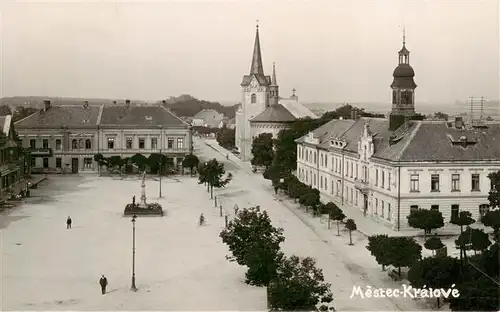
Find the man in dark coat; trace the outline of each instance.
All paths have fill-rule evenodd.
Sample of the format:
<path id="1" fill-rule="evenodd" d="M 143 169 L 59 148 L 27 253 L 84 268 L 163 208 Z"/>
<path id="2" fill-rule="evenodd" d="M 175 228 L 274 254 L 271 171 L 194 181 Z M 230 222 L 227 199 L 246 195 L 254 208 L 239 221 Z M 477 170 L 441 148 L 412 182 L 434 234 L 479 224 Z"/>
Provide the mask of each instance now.
<path id="1" fill-rule="evenodd" d="M 71 229 L 72 222 L 72 218 L 71 220 L 70 216 L 68 216 L 66 224 L 67 224 L 67 229 Z"/>
<path id="2" fill-rule="evenodd" d="M 106 294 L 106 288 L 108 283 L 107 278 L 103 275 L 105 274 L 103 274 L 99 281 L 99 283 L 101 287 L 101 289 L 102 295 Z"/>

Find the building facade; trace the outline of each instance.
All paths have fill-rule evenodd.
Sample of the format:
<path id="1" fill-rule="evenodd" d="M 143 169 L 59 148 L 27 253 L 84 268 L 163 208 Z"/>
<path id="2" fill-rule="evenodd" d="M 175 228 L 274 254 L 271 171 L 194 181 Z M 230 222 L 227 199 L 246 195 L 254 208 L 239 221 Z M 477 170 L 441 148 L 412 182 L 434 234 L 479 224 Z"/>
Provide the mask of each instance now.
<path id="1" fill-rule="evenodd" d="M 393 109 L 388 119 L 364 118 L 353 120 L 333 120 L 297 140 L 297 176 L 299 180 L 319 190 L 324 201 L 332 201 L 347 209 L 358 209 L 366 216 L 396 230 L 408 230 L 407 216 L 415 209 L 433 209 L 441 212 L 446 222 L 461 211 L 470 211 L 474 219 L 478 220 L 489 208 L 487 196 L 492 186 L 487 174 L 500 170 L 500 123 L 492 123 L 477 127 L 465 125 L 459 117 L 454 122 L 410 120 L 414 113 L 414 93 L 413 71 L 406 62 L 406 74 L 395 69 L 393 85 Z M 403 45 L 403 54 L 410 54 Z"/>
<path id="2" fill-rule="evenodd" d="M 2 125 L 2 130 L 0 133 L 0 195 L 4 196 L 9 194 L 12 187 L 23 181 L 25 174 L 29 174 L 29 168 L 26 163 L 25 159 L 25 155 L 23 151 L 20 147 L 16 137 L 11 115 L 0 116 L 0 125 Z"/>
<path id="3" fill-rule="evenodd" d="M 251 158 L 251 148 L 254 137 L 261 133 L 272 133 L 275 137 L 279 131 L 287 127 L 290 122 L 302 117 L 318 118 L 312 112 L 300 104 L 294 90 L 292 97 L 287 101 L 279 96 L 279 87 L 276 78 L 276 72 L 274 64 L 272 77 L 264 74 L 258 26 L 257 25 L 251 68 L 249 74 L 244 76 L 241 84 L 242 98 L 241 104 L 236 113 L 235 132 L 235 144 L 239 151 L 243 161 L 249 161 Z"/>
<path id="4" fill-rule="evenodd" d="M 94 159 L 94 155 L 101 154 L 106 157 L 113 156 L 130 157 L 138 152 L 147 156 L 152 153 L 162 153 L 173 157 L 175 162 L 179 162 L 187 154 L 191 151 L 191 130 L 189 125 L 160 105 L 144 106 L 90 106 L 87 102 L 80 106 L 74 105 L 52 106 L 49 101 L 45 101 L 44 106 L 40 111 L 16 122 L 16 127 L 23 145 L 31 154 L 32 172 L 51 172 L 68 173 L 91 172 L 97 171 L 98 166 Z"/>

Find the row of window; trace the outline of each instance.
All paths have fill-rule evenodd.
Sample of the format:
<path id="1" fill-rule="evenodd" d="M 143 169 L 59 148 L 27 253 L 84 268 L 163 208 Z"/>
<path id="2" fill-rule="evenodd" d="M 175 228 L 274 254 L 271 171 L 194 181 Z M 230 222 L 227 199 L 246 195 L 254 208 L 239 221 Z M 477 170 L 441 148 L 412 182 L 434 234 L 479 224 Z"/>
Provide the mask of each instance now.
<path id="1" fill-rule="evenodd" d="M 459 208 L 459 204 L 452 204 L 451 207 L 451 212 L 450 221 L 455 218 L 458 218 L 460 209 Z M 490 210 L 490 206 L 487 204 L 482 204 L 480 205 L 479 206 L 479 216 L 482 217 Z M 411 205 L 410 208 L 410 213 L 419 209 L 419 205 Z M 439 205 L 431 205 L 431 210 L 439 211 L 440 207 Z"/>
<path id="2" fill-rule="evenodd" d="M 461 178 L 459 173 L 452 173 L 451 176 L 451 192 L 460 192 L 461 188 L 460 187 L 460 182 Z M 431 192 L 440 192 L 440 174 L 431 174 L 431 189 L 430 187 Z M 419 192 L 419 174 L 410 174 L 410 192 Z M 471 176 L 471 191 L 478 192 L 480 191 L 480 174 L 474 173 Z M 493 188 L 493 186 L 490 187 Z"/>
<path id="3" fill-rule="evenodd" d="M 84 149 L 88 150 L 92 149 L 92 141 L 89 139 L 73 139 L 71 142 L 71 146 L 73 150 L 78 149 Z M 115 138 L 107 138 L 107 145 L 108 149 L 115 149 Z M 145 149 L 146 144 L 146 138 L 138 138 L 138 149 Z M 176 149 L 184 149 L 184 138 L 177 138 L 176 145 Z M 133 149 L 133 141 L 132 137 L 126 137 L 126 149 Z M 151 138 L 151 149 L 158 149 L 158 138 Z M 174 149 L 174 138 L 167 138 L 167 149 Z M 62 149 L 62 139 L 55 139 L 55 149 L 58 150 Z M 49 148 L 49 139 L 42 139 L 42 148 L 47 149 Z M 36 139 L 30 139 L 30 148 L 36 148 Z"/>
<path id="4" fill-rule="evenodd" d="M 114 149 L 115 147 L 115 139 L 111 137 L 107 137 L 107 145 L 108 149 Z M 125 145 L 126 149 L 132 149 L 133 147 L 133 138 L 131 137 L 127 137 L 126 139 L 126 143 Z M 158 147 L 158 139 L 156 138 L 150 138 L 150 143 L 151 149 L 157 149 Z M 176 143 L 176 148 L 179 149 L 183 149 L 184 147 L 184 138 L 177 138 Z M 146 139 L 144 138 L 139 138 L 138 141 L 138 148 L 141 149 L 145 149 L 146 145 Z M 168 138 L 167 141 L 167 148 L 169 149 L 173 149 L 174 147 L 174 138 Z"/>
<path id="5" fill-rule="evenodd" d="M 90 169 L 92 168 L 93 160 L 92 158 L 84 158 L 83 160 L 85 169 Z M 43 160 L 43 168 L 49 168 L 49 159 L 48 157 L 44 157 Z M 62 158 L 58 157 L 56 159 L 56 168 L 62 168 Z M 34 167 L 36 166 L 36 158 L 32 157 L 31 160 L 31 166 Z"/>

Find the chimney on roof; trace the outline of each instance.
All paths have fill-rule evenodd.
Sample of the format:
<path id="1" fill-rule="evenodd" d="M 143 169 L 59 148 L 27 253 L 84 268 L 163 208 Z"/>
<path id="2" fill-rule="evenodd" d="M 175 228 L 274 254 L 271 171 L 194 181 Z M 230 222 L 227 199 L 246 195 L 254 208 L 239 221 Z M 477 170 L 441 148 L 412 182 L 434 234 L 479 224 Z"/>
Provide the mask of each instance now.
<path id="1" fill-rule="evenodd" d="M 455 119 L 455 128 L 458 129 L 462 129 L 464 128 L 464 124 L 463 119 L 461 116 L 456 116 Z"/>
<path id="2" fill-rule="evenodd" d="M 49 100 L 43 100 L 42 104 L 43 104 L 42 108 L 43 112 L 46 112 L 51 106 L 51 101 Z"/>

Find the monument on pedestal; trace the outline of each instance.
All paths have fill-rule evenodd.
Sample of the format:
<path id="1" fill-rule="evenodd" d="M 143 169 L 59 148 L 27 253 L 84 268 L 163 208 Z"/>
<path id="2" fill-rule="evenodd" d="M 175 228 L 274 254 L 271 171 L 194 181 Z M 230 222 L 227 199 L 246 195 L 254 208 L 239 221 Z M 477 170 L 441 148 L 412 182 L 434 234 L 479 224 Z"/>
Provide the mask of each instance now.
<path id="1" fill-rule="evenodd" d="M 159 203 L 154 203 L 148 204 L 146 200 L 147 200 L 146 193 L 146 185 L 145 181 L 146 177 L 146 171 L 144 171 L 142 176 L 141 187 L 141 195 L 139 204 L 135 204 L 135 194 L 131 204 L 127 204 L 124 211 L 124 215 L 152 215 L 163 216 L 163 209 Z"/>

